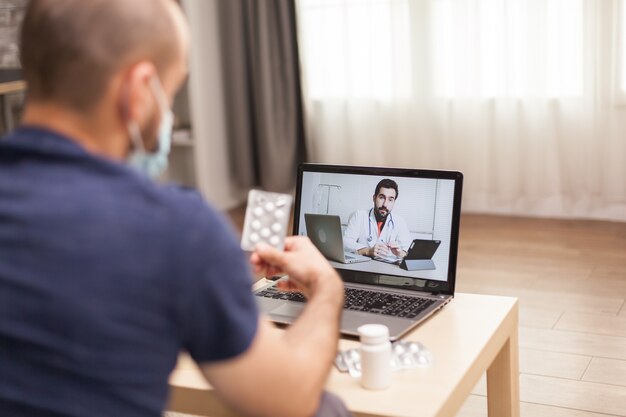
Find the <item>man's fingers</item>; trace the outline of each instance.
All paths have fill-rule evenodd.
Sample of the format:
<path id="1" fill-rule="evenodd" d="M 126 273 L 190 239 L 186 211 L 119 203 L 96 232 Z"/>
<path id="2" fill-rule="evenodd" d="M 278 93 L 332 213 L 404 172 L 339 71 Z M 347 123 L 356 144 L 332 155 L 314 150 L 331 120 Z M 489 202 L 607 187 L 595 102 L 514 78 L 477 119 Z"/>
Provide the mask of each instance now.
<path id="1" fill-rule="evenodd" d="M 285 251 L 291 251 L 298 248 L 298 247 L 304 239 L 308 240 L 308 238 L 301 236 L 288 236 L 287 238 L 286 236 L 284 243 Z"/>
<path id="2" fill-rule="evenodd" d="M 251 263 L 256 266 L 257 265 L 261 264 L 261 259 L 257 253 L 255 252 L 253 253 L 252 253 L 249 259 L 250 263 Z"/>
<path id="3" fill-rule="evenodd" d="M 278 266 L 274 265 L 273 260 L 267 259 L 272 257 L 270 255 L 258 254 L 258 247 L 256 252 L 251 255 L 250 260 L 253 270 L 256 275 L 262 275 L 266 277 L 270 277 L 283 274 L 282 269 Z"/>
<path id="4" fill-rule="evenodd" d="M 261 243 L 256 246 L 255 251 L 261 261 L 279 269 L 283 269 L 286 264 L 285 256 L 284 252 L 278 250 L 269 245 Z"/>
<path id="5" fill-rule="evenodd" d="M 280 290 L 285 291 L 301 291 L 301 288 L 289 280 L 280 280 L 282 281 L 278 281 L 276 285 Z"/>
<path id="6" fill-rule="evenodd" d="M 284 246 L 285 250 L 289 250 L 293 249 L 295 243 L 294 236 L 287 236 L 284 241 Z"/>
<path id="7" fill-rule="evenodd" d="M 272 277 L 276 276 L 285 275 L 284 271 L 282 269 L 271 266 L 270 266 L 266 272 L 267 276 L 271 276 Z"/>
<path id="8" fill-rule="evenodd" d="M 261 274 L 267 277 L 270 277 L 278 275 L 282 275 L 284 274 L 282 270 L 262 261 L 261 263 L 257 264 L 253 264 L 253 269 L 255 274 Z"/>

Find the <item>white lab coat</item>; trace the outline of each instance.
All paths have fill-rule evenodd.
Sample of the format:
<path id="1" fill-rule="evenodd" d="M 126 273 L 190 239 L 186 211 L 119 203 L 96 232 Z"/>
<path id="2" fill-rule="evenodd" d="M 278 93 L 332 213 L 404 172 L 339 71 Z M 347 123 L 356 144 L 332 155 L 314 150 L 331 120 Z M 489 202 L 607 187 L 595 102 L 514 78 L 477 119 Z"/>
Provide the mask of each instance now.
<path id="1" fill-rule="evenodd" d="M 350 217 L 343 236 L 344 247 L 346 251 L 354 252 L 367 247 L 372 247 L 379 243 L 387 243 L 398 242 L 400 247 L 407 252 L 412 242 L 412 239 L 406 223 L 402 217 L 391 213 L 387 217 L 383 229 L 379 238 L 378 233 L 377 223 L 373 209 L 369 210 L 360 210 L 353 213 Z"/>

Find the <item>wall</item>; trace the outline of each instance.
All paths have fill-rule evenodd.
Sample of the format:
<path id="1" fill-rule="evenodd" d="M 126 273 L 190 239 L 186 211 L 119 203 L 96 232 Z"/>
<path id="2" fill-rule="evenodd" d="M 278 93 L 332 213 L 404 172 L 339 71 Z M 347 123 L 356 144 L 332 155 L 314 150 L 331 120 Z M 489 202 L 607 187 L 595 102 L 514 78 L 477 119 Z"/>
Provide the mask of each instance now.
<path id="1" fill-rule="evenodd" d="M 18 47 L 19 29 L 28 0 L 0 0 L 0 68 L 19 68 L 19 56 Z"/>
<path id="2" fill-rule="evenodd" d="M 231 173 L 233 169 L 228 157 L 227 136 L 224 101 L 225 94 L 222 75 L 217 6 L 216 0 L 183 0 L 182 4 L 188 17 L 192 33 L 192 43 L 190 53 L 190 67 L 189 90 L 194 145 L 193 149 L 196 178 L 196 185 L 203 195 L 219 209 L 227 209 L 235 207 L 245 201 L 245 196 L 241 190 L 234 182 Z"/>

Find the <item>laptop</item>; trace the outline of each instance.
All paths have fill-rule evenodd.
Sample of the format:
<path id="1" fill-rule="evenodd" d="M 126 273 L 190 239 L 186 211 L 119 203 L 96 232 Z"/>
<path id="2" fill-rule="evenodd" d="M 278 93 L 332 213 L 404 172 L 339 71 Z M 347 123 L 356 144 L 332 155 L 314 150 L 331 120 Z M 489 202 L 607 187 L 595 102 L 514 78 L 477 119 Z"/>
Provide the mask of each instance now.
<path id="1" fill-rule="evenodd" d="M 432 254 L 433 269 L 406 270 L 398 265 L 372 259 L 368 262 L 349 263 L 333 260 L 328 260 L 344 280 L 345 300 L 340 328 L 343 335 L 358 336 L 357 328 L 364 324 L 374 323 L 386 325 L 390 331 L 390 340 L 396 340 L 434 314 L 453 299 L 455 287 L 463 176 L 460 172 L 411 169 L 308 164 L 301 164 L 298 169 L 297 185 L 294 208 L 294 233 L 315 238 L 315 230 L 323 230 L 321 225 L 309 219 L 332 219 L 335 225 L 331 233 L 340 236 L 341 230 L 336 227 L 338 221 L 352 228 L 357 223 L 349 219 L 365 219 L 357 229 L 344 232 L 345 244 L 372 245 L 378 240 L 401 241 L 417 250 L 415 240 L 440 241 Z M 255 294 L 260 310 L 276 323 L 288 325 L 293 322 L 305 307 L 306 301 L 302 294 L 281 292 L 273 282 L 256 290 Z M 395 203 L 386 215 L 393 215 L 380 231 L 367 227 L 368 215 L 374 208 L 374 196 L 382 179 L 389 188 L 393 183 L 397 189 Z M 323 193 L 326 186 L 340 191 L 331 193 Z M 414 251 L 409 248 L 405 261 L 409 262 Z M 334 248 L 335 256 L 340 251 Z M 330 216 L 316 217 L 321 214 Z"/>
<path id="2" fill-rule="evenodd" d="M 336 215 L 328 215 L 308 213 L 304 213 L 307 235 L 322 254 L 328 259 L 336 261 L 344 264 L 371 261 L 371 258 L 354 253 L 344 251 L 343 241 L 340 216 Z"/>
<path id="3" fill-rule="evenodd" d="M 408 271 L 423 270 L 436 269 L 436 266 L 432 258 L 441 242 L 442 241 L 437 240 L 414 239 L 411 244 L 406 255 L 400 264 L 400 267 Z"/>

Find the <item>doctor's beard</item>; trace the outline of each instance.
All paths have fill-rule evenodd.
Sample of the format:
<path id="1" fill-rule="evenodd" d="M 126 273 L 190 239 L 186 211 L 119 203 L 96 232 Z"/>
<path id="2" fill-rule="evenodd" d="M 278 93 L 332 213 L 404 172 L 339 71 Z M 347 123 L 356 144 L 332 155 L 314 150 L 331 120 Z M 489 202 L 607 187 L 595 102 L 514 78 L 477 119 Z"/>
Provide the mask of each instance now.
<path id="1" fill-rule="evenodd" d="M 382 206 L 384 207 L 376 208 L 374 211 L 376 219 L 379 222 L 384 222 L 389 214 L 389 210 L 386 207 Z M 381 213 L 381 211 L 384 211 L 384 214 Z"/>

